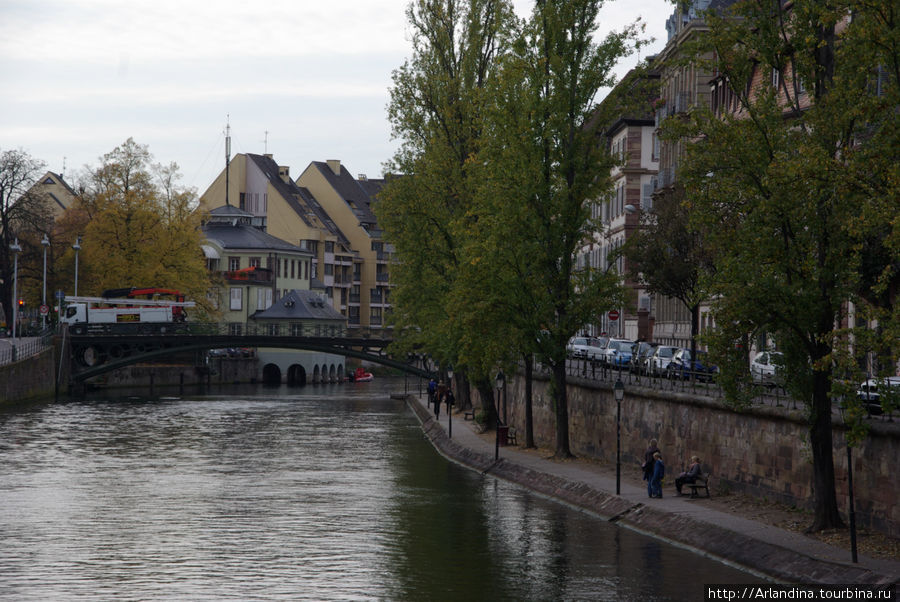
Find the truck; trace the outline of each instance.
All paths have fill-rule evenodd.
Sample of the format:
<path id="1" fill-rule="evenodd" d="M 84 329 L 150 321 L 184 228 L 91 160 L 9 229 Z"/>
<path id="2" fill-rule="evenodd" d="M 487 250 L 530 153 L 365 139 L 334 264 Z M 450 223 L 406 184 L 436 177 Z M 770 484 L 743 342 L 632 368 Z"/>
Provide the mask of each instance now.
<path id="1" fill-rule="evenodd" d="M 116 334 L 155 333 L 162 334 L 176 331 L 175 326 L 186 321 L 185 308 L 194 307 L 194 301 L 179 301 L 127 298 L 87 297 L 65 296 L 65 307 L 60 319 L 61 323 L 66 323 L 73 334 Z"/>

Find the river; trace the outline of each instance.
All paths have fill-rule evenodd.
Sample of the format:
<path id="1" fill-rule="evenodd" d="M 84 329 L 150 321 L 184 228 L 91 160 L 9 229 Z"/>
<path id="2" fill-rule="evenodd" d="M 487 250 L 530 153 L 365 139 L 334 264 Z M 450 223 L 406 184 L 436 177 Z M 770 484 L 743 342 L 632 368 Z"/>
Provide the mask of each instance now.
<path id="1" fill-rule="evenodd" d="M 404 379 L 302 388 L 227 387 L 202 394 L 150 398 L 131 392 L 88 394 L 85 399 L 8 409 L 0 415 L 0 600 L 703 600 L 703 584 L 759 582 L 751 575 L 535 495 L 515 485 L 462 468 L 437 455 L 403 401 L 390 398 L 390 391 L 404 391 Z"/>

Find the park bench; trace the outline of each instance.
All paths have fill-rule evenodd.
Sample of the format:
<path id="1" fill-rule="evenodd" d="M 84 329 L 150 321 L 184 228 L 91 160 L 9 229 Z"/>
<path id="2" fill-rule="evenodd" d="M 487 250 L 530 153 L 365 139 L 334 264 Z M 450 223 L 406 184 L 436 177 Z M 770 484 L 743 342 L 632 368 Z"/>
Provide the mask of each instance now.
<path id="1" fill-rule="evenodd" d="M 708 482 L 711 474 L 709 473 L 699 475 L 694 483 L 685 483 L 682 485 L 682 489 L 686 488 L 690 488 L 690 497 L 693 498 L 699 497 L 699 491 L 701 490 L 705 491 L 705 497 L 710 497 Z"/>

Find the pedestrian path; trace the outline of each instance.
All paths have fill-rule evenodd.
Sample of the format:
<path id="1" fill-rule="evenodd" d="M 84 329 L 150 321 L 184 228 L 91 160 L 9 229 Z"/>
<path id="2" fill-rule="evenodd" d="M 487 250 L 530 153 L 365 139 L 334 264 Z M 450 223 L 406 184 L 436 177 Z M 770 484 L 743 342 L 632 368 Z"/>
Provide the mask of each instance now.
<path id="1" fill-rule="evenodd" d="M 615 495 L 617 479 L 601 467 L 587 462 L 558 461 L 512 446 L 499 448 L 499 463 L 494 463 L 496 449 L 493 441 L 475 432 L 475 422 L 462 420 L 462 414 L 454 414 L 449 432 L 446 412 L 436 422 L 425 397 L 409 396 L 410 403 L 436 447 L 451 459 L 486 473 L 509 479 L 556 498 L 596 512 L 607 519 L 690 548 L 778 581 L 796 583 L 900 583 L 900 559 L 888 560 L 860 556 L 858 564 L 852 564 L 848 551 L 796 533 L 713 509 L 686 496 L 678 496 L 669 488 L 661 499 L 649 499 L 646 487 L 621 479 L 619 495 Z"/>

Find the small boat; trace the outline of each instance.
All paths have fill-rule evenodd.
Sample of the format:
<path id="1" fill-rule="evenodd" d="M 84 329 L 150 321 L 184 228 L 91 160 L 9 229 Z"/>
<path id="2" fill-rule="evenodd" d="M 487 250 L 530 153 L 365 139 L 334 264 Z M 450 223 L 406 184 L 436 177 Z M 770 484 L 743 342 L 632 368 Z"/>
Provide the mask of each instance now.
<path id="1" fill-rule="evenodd" d="M 372 373 L 366 372 L 360 367 L 348 377 L 350 381 L 355 382 L 367 382 L 372 381 L 374 377 Z"/>

